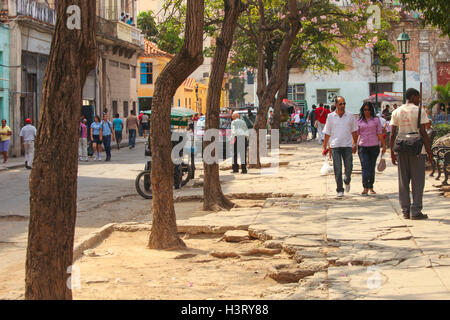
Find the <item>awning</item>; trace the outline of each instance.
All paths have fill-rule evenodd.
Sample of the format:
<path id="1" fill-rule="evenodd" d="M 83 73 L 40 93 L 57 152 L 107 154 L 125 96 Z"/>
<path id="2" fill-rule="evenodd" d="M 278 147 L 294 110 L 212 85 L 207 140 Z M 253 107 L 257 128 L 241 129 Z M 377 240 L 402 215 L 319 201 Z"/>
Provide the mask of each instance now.
<path id="1" fill-rule="evenodd" d="M 198 113 L 188 108 L 183 108 L 178 107 L 174 108 L 171 108 L 171 123 L 172 125 L 183 126 L 187 126 L 188 122 L 188 120 L 192 118 L 192 116 Z M 142 112 L 145 113 L 149 115 L 151 115 L 151 110 L 146 110 Z"/>

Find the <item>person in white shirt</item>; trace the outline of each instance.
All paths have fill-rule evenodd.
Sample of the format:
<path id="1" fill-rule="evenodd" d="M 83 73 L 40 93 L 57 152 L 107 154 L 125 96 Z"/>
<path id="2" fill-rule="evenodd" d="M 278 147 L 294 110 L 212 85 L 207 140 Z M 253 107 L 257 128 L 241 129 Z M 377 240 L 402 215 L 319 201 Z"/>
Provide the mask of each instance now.
<path id="1" fill-rule="evenodd" d="M 34 142 L 36 135 L 36 128 L 30 123 L 32 123 L 31 119 L 28 118 L 25 120 L 26 124 L 20 131 L 21 145 L 25 153 L 25 165 L 27 169 L 31 169 L 32 167 L 33 160 L 34 156 Z"/>
<path id="2" fill-rule="evenodd" d="M 422 109 L 419 122 L 419 114 L 420 94 L 418 90 L 411 88 L 405 92 L 407 103 L 393 111 L 390 124 L 391 126 L 391 136 L 390 140 L 391 150 L 391 160 L 394 165 L 398 164 L 399 200 L 404 219 L 420 220 L 429 218 L 427 215 L 422 213 L 423 204 L 422 203 L 425 180 L 425 164 L 428 154 L 428 160 L 432 162 L 432 154 L 430 142 L 425 126 L 429 121 L 426 113 Z M 419 155 L 411 155 L 405 152 L 401 152 L 395 153 L 394 147 L 397 134 L 402 137 L 407 134 L 416 135 L 422 135 L 424 144 Z M 412 187 L 412 205 L 410 198 L 410 183 Z"/>
<path id="3" fill-rule="evenodd" d="M 345 111 L 345 107 L 346 103 L 344 98 L 339 96 L 335 99 L 336 111 L 329 114 L 324 129 L 323 155 L 325 156 L 328 152 L 328 143 L 330 147 L 332 155 L 335 178 L 337 186 L 337 197 L 343 197 L 344 194 L 343 181 L 345 185 L 345 191 L 349 193 L 350 189 L 351 176 L 353 167 L 353 154 L 355 154 L 357 150 L 357 142 L 358 138 L 357 133 L 358 127 L 355 116 L 351 113 Z M 342 160 L 344 163 L 344 181 L 342 178 Z"/>
<path id="4" fill-rule="evenodd" d="M 240 119 L 240 113 L 234 112 L 232 116 L 233 120 L 231 124 L 231 142 L 233 145 L 233 162 L 232 166 L 234 174 L 239 172 L 238 155 L 239 154 L 241 161 L 241 174 L 247 174 L 246 160 L 247 156 L 248 140 L 249 134 L 247 125 L 244 120 Z"/>

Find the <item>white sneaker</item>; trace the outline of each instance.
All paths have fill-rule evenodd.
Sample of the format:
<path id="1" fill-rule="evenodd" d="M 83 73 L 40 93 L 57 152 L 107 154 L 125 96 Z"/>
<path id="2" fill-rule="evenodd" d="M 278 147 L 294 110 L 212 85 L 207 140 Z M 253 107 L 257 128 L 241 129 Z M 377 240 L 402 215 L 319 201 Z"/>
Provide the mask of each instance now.
<path id="1" fill-rule="evenodd" d="M 94 161 L 97 161 L 97 155 L 96 156 L 95 154 Z"/>
<path id="2" fill-rule="evenodd" d="M 350 190 L 350 184 L 345 184 L 345 191 L 347 194 Z"/>
<path id="3" fill-rule="evenodd" d="M 338 192 L 337 195 L 338 198 L 342 198 L 344 196 L 344 192 Z"/>
<path id="4" fill-rule="evenodd" d="M 103 160 L 102 159 L 100 154 L 98 160 L 99 161 Z"/>
<path id="5" fill-rule="evenodd" d="M 86 156 L 85 161 L 88 162 L 89 160 L 88 156 L 87 158 Z"/>

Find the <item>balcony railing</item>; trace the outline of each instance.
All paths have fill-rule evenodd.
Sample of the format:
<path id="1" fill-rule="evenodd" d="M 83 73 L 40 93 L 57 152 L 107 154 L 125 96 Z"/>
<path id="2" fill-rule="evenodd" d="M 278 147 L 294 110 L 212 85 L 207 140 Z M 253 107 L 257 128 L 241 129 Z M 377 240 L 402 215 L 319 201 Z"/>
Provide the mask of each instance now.
<path id="1" fill-rule="evenodd" d="M 17 15 L 21 15 L 33 18 L 52 25 L 56 25 L 56 14 L 55 10 L 51 8 L 44 3 L 40 3 L 36 1 L 30 0 L 16 0 L 17 8 Z"/>
<path id="2" fill-rule="evenodd" d="M 99 35 L 103 35 L 108 37 L 115 38 L 134 44 L 141 47 L 141 30 L 137 28 L 122 22 L 118 21 L 113 21 L 102 18 L 97 16 L 97 32 Z"/>

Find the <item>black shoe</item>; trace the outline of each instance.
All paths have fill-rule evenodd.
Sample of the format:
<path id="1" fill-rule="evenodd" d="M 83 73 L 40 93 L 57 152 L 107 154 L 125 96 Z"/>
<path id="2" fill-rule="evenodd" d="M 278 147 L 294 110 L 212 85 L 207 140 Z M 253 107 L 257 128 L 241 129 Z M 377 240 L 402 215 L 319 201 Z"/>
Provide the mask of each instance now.
<path id="1" fill-rule="evenodd" d="M 247 174 L 247 171 L 242 171 L 241 174 Z"/>
<path id="2" fill-rule="evenodd" d="M 401 212 L 403 213 L 403 218 L 406 219 L 410 219 L 410 213 L 405 211 Z"/>
<path id="3" fill-rule="evenodd" d="M 105 162 L 107 162 L 111 161 L 111 158 L 109 157 L 108 156 L 105 160 Z"/>
<path id="4" fill-rule="evenodd" d="M 428 216 L 425 214 L 420 213 L 420 214 L 415 216 L 411 216 L 411 220 L 423 220 L 428 219 Z"/>
<path id="5" fill-rule="evenodd" d="M 32 169 L 32 167 L 30 166 L 26 166 L 26 169 Z"/>

